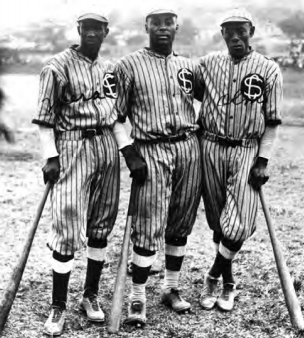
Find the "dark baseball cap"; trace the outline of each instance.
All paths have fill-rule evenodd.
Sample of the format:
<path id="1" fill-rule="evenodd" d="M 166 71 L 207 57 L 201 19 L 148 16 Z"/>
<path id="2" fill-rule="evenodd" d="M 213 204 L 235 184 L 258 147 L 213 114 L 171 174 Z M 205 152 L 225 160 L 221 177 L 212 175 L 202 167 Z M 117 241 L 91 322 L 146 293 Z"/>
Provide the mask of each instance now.
<path id="1" fill-rule="evenodd" d="M 87 13 L 78 17 L 77 21 L 78 23 L 85 20 L 89 19 L 98 21 L 103 23 L 108 24 L 108 20 L 105 17 L 98 14 L 92 13 Z"/>
<path id="2" fill-rule="evenodd" d="M 146 15 L 146 22 L 149 17 L 161 15 L 166 14 L 177 17 L 177 15 L 173 10 L 165 9 L 157 9 L 152 11 Z"/>

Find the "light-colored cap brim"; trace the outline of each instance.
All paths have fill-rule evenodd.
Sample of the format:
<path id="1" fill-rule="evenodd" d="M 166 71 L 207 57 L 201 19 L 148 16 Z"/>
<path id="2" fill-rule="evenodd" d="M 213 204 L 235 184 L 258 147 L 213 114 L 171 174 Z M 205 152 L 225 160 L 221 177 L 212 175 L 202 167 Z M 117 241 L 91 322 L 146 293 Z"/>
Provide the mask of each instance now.
<path id="1" fill-rule="evenodd" d="M 242 17 L 232 17 L 224 19 L 220 25 L 222 26 L 223 24 L 231 22 L 246 22 L 250 23 L 251 21 L 249 19 Z"/>
<path id="2" fill-rule="evenodd" d="M 93 20 L 98 21 L 104 23 L 108 23 L 108 20 L 104 17 L 100 15 L 92 13 L 86 13 L 88 14 L 81 15 L 77 20 L 77 22 L 79 22 L 90 19 Z"/>
<path id="3" fill-rule="evenodd" d="M 165 15 L 169 15 L 177 17 L 177 14 L 172 10 L 158 9 L 160 10 L 155 10 L 151 12 L 146 15 L 146 21 L 149 17 L 154 16 Z"/>

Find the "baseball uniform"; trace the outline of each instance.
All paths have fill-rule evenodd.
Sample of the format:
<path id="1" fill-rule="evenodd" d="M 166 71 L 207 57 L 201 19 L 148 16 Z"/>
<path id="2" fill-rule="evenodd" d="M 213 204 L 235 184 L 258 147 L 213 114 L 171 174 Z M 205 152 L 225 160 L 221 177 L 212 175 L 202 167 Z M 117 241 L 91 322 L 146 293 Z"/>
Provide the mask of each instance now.
<path id="1" fill-rule="evenodd" d="M 116 89 L 112 63 L 102 60 L 99 56 L 94 62 L 77 51 L 74 46 L 53 57 L 43 68 L 40 79 L 39 106 L 38 115 L 32 122 L 54 128 L 55 134 L 56 146 L 59 153 L 60 169 L 59 181 L 54 185 L 51 193 L 53 224 L 52 235 L 48 243 L 49 247 L 63 255 L 71 255 L 83 245 L 87 237 L 97 241 L 105 241 L 112 229 L 117 215 L 119 198 L 119 159 L 117 146 L 111 128 L 117 116 L 113 110 L 116 97 Z"/>
<path id="2" fill-rule="evenodd" d="M 259 152 L 259 145 L 266 126 L 277 125 L 281 123 L 280 103 L 282 98 L 282 77 L 278 65 L 272 60 L 252 50 L 250 53 L 236 63 L 227 52 L 212 53 L 200 59 L 200 63 L 205 84 L 205 90 L 200 112 L 200 120 L 203 130 L 201 140 L 203 175 L 203 184 L 202 195 L 204 200 L 208 224 L 214 232 L 233 242 L 243 242 L 255 232 L 255 222 L 258 205 L 258 193 L 248 182 L 249 172 Z"/>
<path id="3" fill-rule="evenodd" d="M 193 102 L 198 70 L 190 60 L 174 53 L 166 57 L 148 49 L 142 49 L 121 59 L 115 67 L 115 71 L 118 81 L 117 89 L 118 93 L 117 105 L 118 115 L 118 121 L 124 122 L 128 116 L 132 125 L 131 136 L 134 140 L 134 144 L 145 160 L 148 167 L 148 176 L 145 184 L 141 187 L 134 185 L 130 195 L 134 206 L 132 214 L 132 238 L 134 245 L 152 251 L 158 250 L 162 244 L 164 236 L 186 237 L 191 233 L 200 199 L 201 179 L 201 166 L 198 140 L 195 133 L 198 128 Z"/>

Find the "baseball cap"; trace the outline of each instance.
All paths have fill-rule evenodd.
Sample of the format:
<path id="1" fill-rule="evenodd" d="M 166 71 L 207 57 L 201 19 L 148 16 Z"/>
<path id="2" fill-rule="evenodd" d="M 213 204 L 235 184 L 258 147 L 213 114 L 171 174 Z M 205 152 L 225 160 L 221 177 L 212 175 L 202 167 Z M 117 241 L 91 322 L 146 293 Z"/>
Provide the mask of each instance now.
<path id="1" fill-rule="evenodd" d="M 88 19 L 96 20 L 97 21 L 108 24 L 108 20 L 105 17 L 98 14 L 91 13 L 88 13 L 84 14 L 78 17 L 77 22 L 80 22 L 85 20 Z"/>
<path id="2" fill-rule="evenodd" d="M 163 14 L 167 14 L 177 17 L 177 15 L 173 10 L 165 9 L 157 9 L 152 11 L 146 15 L 146 22 L 148 18 L 152 16 L 162 15 Z"/>
<path id="3" fill-rule="evenodd" d="M 226 14 L 220 24 L 221 26 L 226 23 L 231 22 L 250 22 L 253 24 L 252 16 L 251 15 L 246 9 L 240 8 L 236 8 L 226 13 Z"/>

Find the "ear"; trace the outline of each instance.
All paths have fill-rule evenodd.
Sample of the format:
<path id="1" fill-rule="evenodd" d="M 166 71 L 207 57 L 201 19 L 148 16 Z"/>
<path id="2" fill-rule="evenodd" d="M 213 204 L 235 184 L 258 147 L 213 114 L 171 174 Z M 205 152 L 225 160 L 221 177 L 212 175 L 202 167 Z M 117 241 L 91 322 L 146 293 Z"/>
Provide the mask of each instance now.
<path id="1" fill-rule="evenodd" d="M 176 31 L 180 30 L 179 29 L 179 24 L 176 24 Z"/>
<path id="2" fill-rule="evenodd" d="M 77 29 L 79 36 L 80 34 L 80 26 L 78 24 Z"/>
<path id="3" fill-rule="evenodd" d="M 149 33 L 148 28 L 148 24 L 146 22 L 145 27 L 145 28 L 147 35 Z"/>
<path id="4" fill-rule="evenodd" d="M 255 26 L 251 26 L 250 29 L 250 37 L 254 37 L 253 36 L 255 32 Z"/>
<path id="5" fill-rule="evenodd" d="M 110 31 L 108 27 L 105 28 L 105 33 L 104 37 L 106 37 L 108 35 L 109 31 Z"/>
<path id="6" fill-rule="evenodd" d="M 222 37 L 224 37 L 224 34 L 223 29 L 222 27 L 221 32 Z"/>

